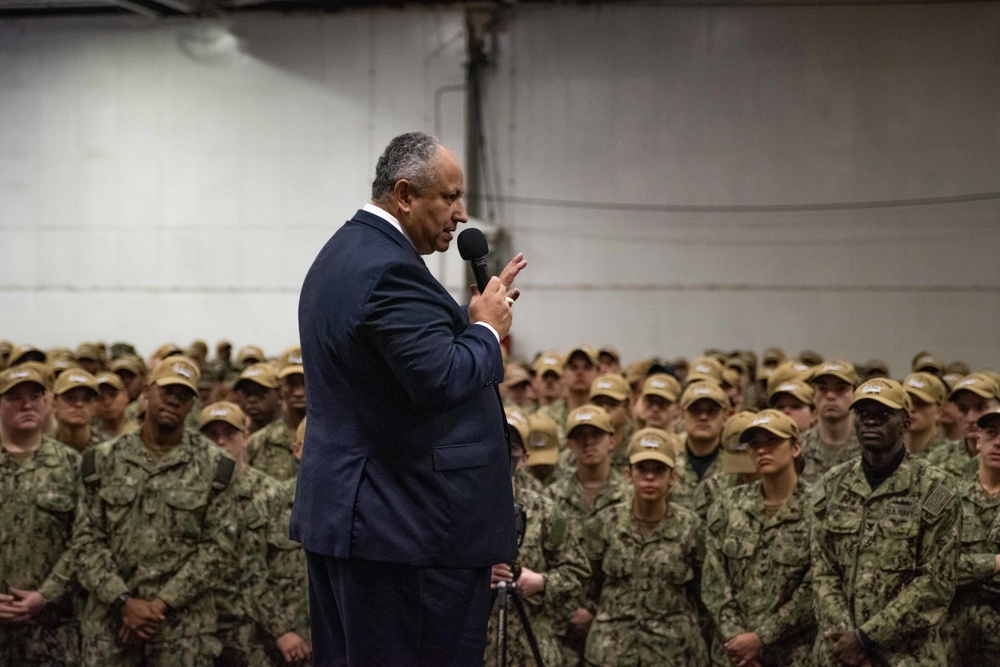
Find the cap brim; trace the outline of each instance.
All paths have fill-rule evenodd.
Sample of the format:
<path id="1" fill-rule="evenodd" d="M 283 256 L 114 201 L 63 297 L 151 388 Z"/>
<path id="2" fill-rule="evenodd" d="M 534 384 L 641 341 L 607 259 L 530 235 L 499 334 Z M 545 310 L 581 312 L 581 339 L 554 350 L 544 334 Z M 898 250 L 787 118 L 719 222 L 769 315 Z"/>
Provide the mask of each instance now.
<path id="1" fill-rule="evenodd" d="M 977 421 L 977 426 L 983 428 L 989 425 L 994 422 L 1000 421 L 1000 412 L 996 411 L 991 411 L 981 416 Z"/>
<path id="2" fill-rule="evenodd" d="M 172 385 L 178 385 L 186 387 L 196 394 L 198 393 L 196 385 L 190 381 L 175 377 L 164 377 L 156 380 L 152 383 L 162 387 Z"/>
<path id="3" fill-rule="evenodd" d="M 292 364 L 285 367 L 280 370 L 278 374 L 278 379 L 283 379 L 286 377 L 297 374 L 304 375 L 304 366 L 296 364 Z"/>
<path id="4" fill-rule="evenodd" d="M 263 387 L 267 389 L 276 389 L 279 387 L 276 385 L 272 386 L 251 378 L 241 378 L 236 381 L 233 386 L 234 389 L 238 389 L 242 385 L 246 383 L 251 383 Z"/>
<path id="5" fill-rule="evenodd" d="M 628 396 L 623 394 L 619 394 L 613 393 L 606 391 L 601 391 L 590 395 L 589 399 L 592 400 L 598 396 L 610 398 L 617 401 L 623 401 L 627 400 Z"/>
<path id="6" fill-rule="evenodd" d="M 47 390 L 47 386 L 37 378 L 31 377 L 23 377 L 15 380 L 4 389 L 3 393 L 7 393 L 16 386 L 26 383 L 33 383 L 41 387 L 43 390 Z"/>
<path id="7" fill-rule="evenodd" d="M 872 401 L 877 402 L 893 409 L 902 410 L 907 409 L 906 406 L 899 404 L 882 397 L 875 395 L 870 395 L 855 400 L 850 404 L 850 409 L 854 409 L 859 404 L 865 401 Z"/>
<path id="8" fill-rule="evenodd" d="M 553 449 L 548 449 L 541 451 L 528 451 L 526 463 L 527 466 L 546 465 L 557 465 L 559 454 L 557 450 Z"/>
<path id="9" fill-rule="evenodd" d="M 672 403 L 677 403 L 677 396 L 665 390 L 653 389 L 648 389 L 642 392 L 641 397 L 650 396 L 657 396 L 665 399 Z"/>
<path id="10" fill-rule="evenodd" d="M 768 432 L 782 439 L 791 439 L 796 437 L 796 435 L 768 425 L 761 425 L 748 426 L 742 433 L 739 440 L 742 443 L 748 443 L 751 439 L 752 432 L 759 430 Z"/>
<path id="11" fill-rule="evenodd" d="M 675 467 L 675 462 L 665 455 L 657 451 L 649 451 L 647 452 L 639 452 L 629 457 L 629 463 L 633 465 L 643 461 L 651 460 L 663 463 L 672 469 Z"/>
<path id="12" fill-rule="evenodd" d="M 926 403 L 933 404 L 937 404 L 940 402 L 931 396 L 927 393 L 917 389 L 907 386 L 905 389 L 907 393 L 908 393 Z"/>
<path id="13" fill-rule="evenodd" d="M 984 398 L 996 398 L 996 396 L 986 388 L 973 385 L 959 387 L 950 392 L 948 396 L 948 400 L 953 401 L 956 396 L 963 391 L 967 391 Z"/>

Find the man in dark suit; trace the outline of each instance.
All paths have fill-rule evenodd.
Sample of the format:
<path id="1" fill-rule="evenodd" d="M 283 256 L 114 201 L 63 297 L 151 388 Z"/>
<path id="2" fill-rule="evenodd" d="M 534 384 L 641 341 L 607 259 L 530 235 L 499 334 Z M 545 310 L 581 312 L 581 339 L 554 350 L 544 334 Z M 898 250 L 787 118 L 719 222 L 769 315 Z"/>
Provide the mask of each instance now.
<path id="1" fill-rule="evenodd" d="M 307 550 L 314 657 L 317 665 L 393 666 L 470 665 L 482 660 L 489 610 L 491 565 L 512 560 L 515 550 L 509 445 L 505 438 L 505 420 L 496 386 L 504 376 L 499 340 L 508 333 L 515 290 L 510 285 L 525 263 L 519 255 L 463 310 L 429 272 L 419 256 L 446 250 L 458 225 L 468 220 L 462 201 L 464 178 L 456 157 L 433 137 L 414 132 L 394 138 L 378 161 L 370 202 L 328 240 L 307 274 L 300 297 L 299 324 L 308 400 L 308 427 L 291 523 L 291 535 Z"/>

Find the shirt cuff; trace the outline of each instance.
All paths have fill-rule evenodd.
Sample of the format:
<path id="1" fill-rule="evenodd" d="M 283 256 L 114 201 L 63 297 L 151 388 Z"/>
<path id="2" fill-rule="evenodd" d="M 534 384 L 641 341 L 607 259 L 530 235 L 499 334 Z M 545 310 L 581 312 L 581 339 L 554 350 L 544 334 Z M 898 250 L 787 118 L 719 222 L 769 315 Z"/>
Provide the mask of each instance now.
<path id="1" fill-rule="evenodd" d="M 473 324 L 479 325 L 484 327 L 488 329 L 493 335 L 496 339 L 499 345 L 500 341 L 500 338 L 498 333 L 493 326 L 485 322 L 480 321 Z"/>

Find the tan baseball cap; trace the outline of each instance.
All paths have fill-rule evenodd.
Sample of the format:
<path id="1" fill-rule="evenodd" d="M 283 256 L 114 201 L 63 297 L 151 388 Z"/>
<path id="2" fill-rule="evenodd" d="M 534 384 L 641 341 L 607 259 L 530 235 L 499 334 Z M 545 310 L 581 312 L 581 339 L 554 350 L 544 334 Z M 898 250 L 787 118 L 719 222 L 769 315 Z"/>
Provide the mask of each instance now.
<path id="1" fill-rule="evenodd" d="M 557 376 L 562 377 L 564 373 L 563 369 L 564 365 L 563 357 L 559 353 L 550 351 L 541 354 L 535 361 L 533 367 L 538 377 L 542 377 L 546 372 L 554 372 Z"/>
<path id="2" fill-rule="evenodd" d="M 581 345 L 572 349 L 565 355 L 563 365 L 564 368 L 569 364 L 573 356 L 578 354 L 582 354 L 595 366 L 599 366 L 599 356 L 597 350 L 591 346 Z"/>
<path id="3" fill-rule="evenodd" d="M 771 371 L 767 378 L 767 391 L 768 395 L 772 394 L 776 387 L 790 380 L 807 381 L 811 374 L 812 369 L 808 366 L 796 360 L 789 360 L 781 363 Z"/>
<path id="4" fill-rule="evenodd" d="M 99 389 L 97 379 L 89 373 L 79 368 L 71 368 L 61 373 L 56 380 L 54 385 L 53 392 L 55 396 L 59 396 L 68 392 L 73 389 L 81 387 L 88 389 L 96 395 L 99 395 Z"/>
<path id="5" fill-rule="evenodd" d="M 909 395 L 901 383 L 885 378 L 874 378 L 864 383 L 856 389 L 851 407 L 853 409 L 863 400 L 873 400 L 894 409 L 910 410 L 911 406 Z"/>
<path id="6" fill-rule="evenodd" d="M 605 396 L 617 401 L 624 401 L 628 399 L 630 389 L 628 383 L 622 375 L 616 374 L 605 374 L 595 378 L 590 387 L 589 399 L 592 400 L 598 396 Z"/>
<path id="7" fill-rule="evenodd" d="M 787 394 L 792 396 L 803 403 L 811 406 L 814 405 L 814 400 L 815 392 L 812 386 L 805 382 L 800 380 L 790 380 L 777 386 L 774 391 L 768 398 L 768 405 L 773 407 L 781 394 Z"/>
<path id="8" fill-rule="evenodd" d="M 21 345 L 15 345 L 12 349 L 8 361 L 9 365 L 13 366 L 28 361 L 36 361 L 42 363 L 47 362 L 47 356 L 45 352 L 30 344 L 23 344 Z"/>
<path id="9" fill-rule="evenodd" d="M 252 363 L 259 363 L 266 360 L 266 356 L 260 347 L 253 345 L 247 345 L 239 349 L 236 360 L 237 364 Z"/>
<path id="10" fill-rule="evenodd" d="M 877 359 L 871 359 L 864 364 L 863 369 L 864 373 L 867 375 L 874 371 L 879 371 L 888 376 L 889 372 L 888 365 L 884 361 Z"/>
<path id="11" fill-rule="evenodd" d="M 528 421 L 524 414 L 518 410 L 513 410 L 505 409 L 505 414 L 508 425 L 517 432 L 521 440 L 522 445 L 526 448 L 526 444 L 528 440 L 530 426 Z"/>
<path id="12" fill-rule="evenodd" d="M 773 409 L 767 409 L 757 413 L 740 435 L 740 441 L 747 444 L 753 436 L 755 430 L 760 429 L 767 431 L 782 439 L 798 439 L 799 433 L 795 423 L 788 415 Z"/>
<path id="13" fill-rule="evenodd" d="M 211 404 L 203 408 L 200 414 L 199 421 L 199 430 L 203 429 L 212 422 L 220 421 L 228 424 L 241 431 L 247 430 L 248 426 L 248 421 L 246 416 L 242 409 L 234 403 L 226 401 L 220 401 Z"/>
<path id="14" fill-rule="evenodd" d="M 625 370 L 625 378 L 630 386 L 635 385 L 645 380 L 653 363 L 649 359 L 635 361 L 629 364 Z"/>
<path id="15" fill-rule="evenodd" d="M 969 374 L 971 370 L 968 365 L 964 362 L 956 360 L 947 364 L 944 370 L 944 374 L 958 374 L 965 375 Z"/>
<path id="16" fill-rule="evenodd" d="M 966 377 L 966 374 L 954 373 L 946 373 L 940 378 L 945 385 L 947 389 L 949 395 L 956 385 Z"/>
<path id="17" fill-rule="evenodd" d="M 96 361 L 100 361 L 103 355 L 95 344 L 89 343 L 81 343 L 76 349 L 73 356 L 76 360 L 83 360 L 81 359 Z"/>
<path id="18" fill-rule="evenodd" d="M 729 398 L 719 385 L 710 381 L 702 381 L 689 385 L 685 390 L 681 397 L 681 407 L 686 410 L 697 401 L 703 399 L 708 399 L 718 404 L 724 409 L 728 409 L 731 405 Z"/>
<path id="19" fill-rule="evenodd" d="M 106 371 L 101 371 L 96 377 L 98 386 L 111 386 L 120 391 L 126 390 L 124 383 L 118 375 L 112 372 Z"/>
<path id="20" fill-rule="evenodd" d="M 277 375 L 279 379 L 283 379 L 292 375 L 304 375 L 304 366 L 296 364 L 291 364 L 281 368 Z"/>
<path id="21" fill-rule="evenodd" d="M 1000 387 L 992 377 L 985 373 L 977 372 L 969 375 L 957 382 L 949 395 L 949 400 L 954 400 L 957 394 L 962 391 L 968 391 L 985 398 L 992 398 L 1000 400 Z"/>
<path id="22" fill-rule="evenodd" d="M 526 466 L 547 465 L 557 465 L 559 455 L 559 441 L 557 423 L 546 415 L 535 414 L 528 418 L 529 432 L 525 445 L 528 456 Z"/>
<path id="23" fill-rule="evenodd" d="M 580 426 L 589 425 L 599 429 L 609 434 L 613 434 L 614 430 L 609 416 L 605 410 L 597 406 L 590 404 L 586 404 L 571 412 L 567 418 L 566 429 L 567 437 L 571 437 L 574 429 Z"/>
<path id="24" fill-rule="evenodd" d="M 853 386 L 858 386 L 858 378 L 853 364 L 840 360 L 830 360 L 832 361 L 822 362 L 813 368 L 809 381 L 814 382 L 819 378 L 825 376 L 832 376 L 840 379 Z"/>
<path id="25" fill-rule="evenodd" d="M 926 403 L 937 404 L 942 404 L 949 393 L 943 381 L 935 375 L 924 372 L 916 372 L 907 376 L 902 383 L 906 391 Z"/>
<path id="26" fill-rule="evenodd" d="M 770 362 L 774 362 L 778 364 L 783 363 L 787 358 L 785 353 L 781 348 L 775 347 L 770 347 L 765 349 L 761 356 L 762 365 Z"/>
<path id="27" fill-rule="evenodd" d="M 4 394 L 18 385 L 30 382 L 38 385 L 45 389 L 49 388 L 49 382 L 47 377 L 37 365 L 37 361 L 33 364 L 29 362 L 5 369 L 0 374 L 0 395 Z"/>
<path id="28" fill-rule="evenodd" d="M 618 351 L 614 346 L 608 345 L 603 345 L 598 351 L 598 357 L 603 354 L 605 354 L 613 358 L 616 363 L 620 363 L 621 359 L 620 355 Z"/>
<path id="29" fill-rule="evenodd" d="M 661 397 L 673 403 L 677 402 L 678 397 L 681 393 L 681 386 L 679 381 L 674 377 L 665 373 L 657 373 L 647 377 L 642 387 L 641 396 L 652 395 Z"/>
<path id="30" fill-rule="evenodd" d="M 158 386 L 179 385 L 187 387 L 197 394 L 197 385 L 200 378 L 200 372 L 195 362 L 189 358 L 179 355 L 173 355 L 161 361 L 151 375 L 148 384 L 154 384 Z"/>
<path id="31" fill-rule="evenodd" d="M 145 365 L 141 358 L 135 355 L 125 355 L 113 360 L 110 365 L 110 370 L 116 373 L 120 371 L 126 371 L 137 375 L 141 375 L 145 373 L 146 369 Z"/>
<path id="32" fill-rule="evenodd" d="M 234 388 L 238 388 L 242 384 L 249 382 L 255 383 L 266 388 L 273 389 L 277 389 L 279 385 L 279 381 L 278 375 L 273 365 L 268 363 L 257 363 L 249 366 L 241 372 L 237 380 L 234 384 Z"/>
<path id="33" fill-rule="evenodd" d="M 798 360 L 810 366 L 815 366 L 823 363 L 825 358 L 817 352 L 809 349 L 805 349 L 800 352 L 798 356 Z"/>
<path id="34" fill-rule="evenodd" d="M 303 365 L 303 361 L 301 348 L 298 344 L 287 348 L 283 351 L 279 357 L 278 364 L 281 369 L 291 365 Z"/>
<path id="35" fill-rule="evenodd" d="M 739 440 L 742 433 L 755 418 L 757 414 L 751 411 L 745 410 L 730 417 L 725 423 L 722 434 L 722 450 L 720 458 L 721 469 L 725 473 L 751 473 L 757 471 L 749 457 L 747 445 Z"/>
<path id="36" fill-rule="evenodd" d="M 1000 419 L 1000 408 L 998 408 L 981 415 L 977 421 L 977 425 L 981 428 L 985 428 Z"/>
<path id="37" fill-rule="evenodd" d="M 928 368 L 937 373 L 939 373 L 944 370 L 945 365 L 942 359 L 936 354 L 929 352 L 925 352 L 916 356 L 912 361 L 911 371 L 915 372 L 926 371 Z"/>
<path id="38" fill-rule="evenodd" d="M 750 367 L 746 359 L 738 355 L 731 355 L 726 362 L 726 367 L 735 370 L 742 375 L 747 375 Z"/>
<path id="39" fill-rule="evenodd" d="M 183 356 L 184 352 L 176 343 L 165 343 L 157 348 L 152 355 L 154 359 L 165 359 L 172 356 Z"/>
<path id="40" fill-rule="evenodd" d="M 671 468 L 675 468 L 675 453 L 679 447 L 677 436 L 656 428 L 644 428 L 634 433 L 631 438 L 627 452 L 630 465 L 649 460 L 658 461 L 665 464 Z"/>
<path id="41" fill-rule="evenodd" d="M 723 378 L 723 366 L 717 359 L 707 356 L 703 356 L 693 359 L 689 367 L 689 371 L 686 378 L 688 384 L 706 379 L 713 381 L 718 384 L 722 382 Z"/>
<path id="42" fill-rule="evenodd" d="M 79 364 L 73 358 L 50 358 L 46 364 L 54 377 L 57 377 L 64 372 L 72 368 L 79 368 Z"/>
<path id="43" fill-rule="evenodd" d="M 738 371 L 729 367 L 725 367 L 722 372 L 722 379 L 721 383 L 723 388 L 730 387 L 737 387 L 741 386 L 741 376 Z"/>
<path id="44" fill-rule="evenodd" d="M 522 384 L 531 382 L 531 376 L 525 368 L 519 364 L 513 363 L 505 366 L 503 384 L 504 387 L 513 387 Z"/>

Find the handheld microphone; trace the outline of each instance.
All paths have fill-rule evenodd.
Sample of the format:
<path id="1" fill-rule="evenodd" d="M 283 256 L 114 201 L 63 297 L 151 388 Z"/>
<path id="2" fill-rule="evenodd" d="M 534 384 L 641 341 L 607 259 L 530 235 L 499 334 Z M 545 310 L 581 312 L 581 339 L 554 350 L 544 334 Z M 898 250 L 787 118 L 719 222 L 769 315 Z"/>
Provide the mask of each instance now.
<path id="1" fill-rule="evenodd" d="M 463 260 L 470 262 L 477 286 L 481 294 L 485 291 L 490 278 L 487 272 L 486 258 L 489 252 L 488 243 L 481 230 L 474 228 L 467 228 L 459 234 L 457 241 L 459 252 Z"/>

